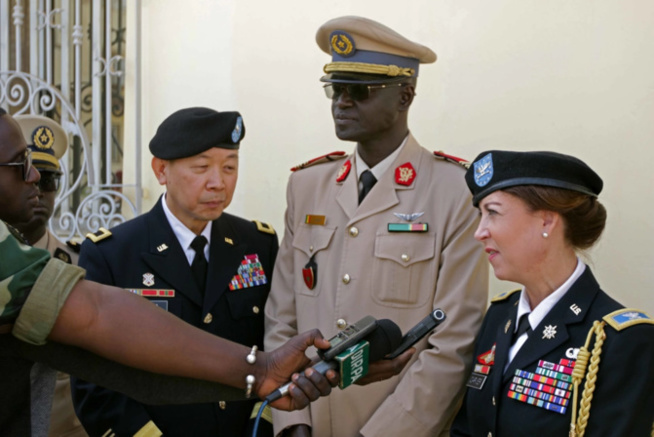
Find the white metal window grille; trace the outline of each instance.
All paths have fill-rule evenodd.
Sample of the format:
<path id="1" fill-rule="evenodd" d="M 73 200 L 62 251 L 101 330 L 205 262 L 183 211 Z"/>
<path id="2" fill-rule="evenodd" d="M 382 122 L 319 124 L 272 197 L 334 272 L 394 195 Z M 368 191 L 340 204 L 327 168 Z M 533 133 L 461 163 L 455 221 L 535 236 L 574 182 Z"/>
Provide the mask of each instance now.
<path id="1" fill-rule="evenodd" d="M 49 228 L 63 241 L 73 239 L 82 240 L 87 232 L 95 232 L 101 227 L 110 228 L 141 213 L 142 198 L 140 152 L 140 3 L 132 10 L 137 16 L 135 20 L 136 44 L 135 65 L 131 66 L 136 96 L 131 108 L 125 108 L 125 100 L 126 0 L 0 0 L 0 105 L 11 114 L 38 114 L 48 116 L 59 122 L 69 134 L 69 149 L 61 160 L 63 176 Z M 126 139 L 124 133 L 125 113 L 135 122 L 134 137 Z M 123 175 L 124 163 L 133 161 L 131 174 Z M 130 156 L 124 156 L 124 144 L 132 144 Z"/>

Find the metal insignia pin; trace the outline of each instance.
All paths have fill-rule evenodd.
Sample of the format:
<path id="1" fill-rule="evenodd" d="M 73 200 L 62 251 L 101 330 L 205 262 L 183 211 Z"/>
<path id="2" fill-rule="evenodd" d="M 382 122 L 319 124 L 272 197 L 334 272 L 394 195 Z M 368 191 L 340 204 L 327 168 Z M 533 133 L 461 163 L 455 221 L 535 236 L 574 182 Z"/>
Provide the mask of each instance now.
<path id="1" fill-rule="evenodd" d="M 154 275 L 151 273 L 144 273 L 143 276 L 143 284 L 146 286 L 150 286 L 154 285 Z"/>
<path id="2" fill-rule="evenodd" d="M 556 335 L 556 331 L 557 325 L 551 326 L 553 325 L 549 325 L 544 328 L 543 333 L 543 339 L 553 339 Z"/>
<path id="3" fill-rule="evenodd" d="M 158 252 L 162 252 L 166 250 L 169 247 L 165 244 L 162 244 L 157 247 Z"/>
<path id="4" fill-rule="evenodd" d="M 232 245 L 234 244 L 232 239 L 227 237 L 225 237 L 225 242 L 228 244 Z"/>
<path id="5" fill-rule="evenodd" d="M 511 320 L 509 319 L 506 324 L 504 330 L 505 335 L 508 331 L 511 325 Z"/>
<path id="6" fill-rule="evenodd" d="M 582 311 L 580 307 L 575 303 L 573 303 L 570 307 L 570 309 L 575 315 L 579 315 L 581 312 Z"/>
<path id="7" fill-rule="evenodd" d="M 424 212 L 418 212 L 414 213 L 394 213 L 395 216 L 401 219 L 406 221 L 411 222 L 424 215 Z"/>

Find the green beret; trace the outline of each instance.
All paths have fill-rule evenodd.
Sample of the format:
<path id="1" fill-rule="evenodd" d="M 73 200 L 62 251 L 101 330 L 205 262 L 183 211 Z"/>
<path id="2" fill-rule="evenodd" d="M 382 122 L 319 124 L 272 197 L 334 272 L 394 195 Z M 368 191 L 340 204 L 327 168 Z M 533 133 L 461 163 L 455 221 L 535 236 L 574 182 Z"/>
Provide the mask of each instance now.
<path id="1" fill-rule="evenodd" d="M 473 196 L 473 203 L 476 207 L 482 199 L 493 192 L 514 186 L 525 185 L 534 185 L 555 187 L 580 192 L 595 197 L 600 193 L 603 187 L 603 182 L 600 176 L 582 161 L 575 157 L 559 153 L 543 151 L 533 152 L 521 152 L 493 150 L 483 152 L 476 157 L 465 176 L 466 182 Z"/>
<path id="2" fill-rule="evenodd" d="M 169 160 L 184 158 L 196 155 L 214 147 L 229 149 L 238 149 L 241 141 L 245 134 L 245 129 L 241 115 L 237 111 L 225 112 L 218 112 L 208 108 L 194 107 L 179 110 L 171 115 L 162 122 L 149 145 L 151 153 L 157 158 Z"/>

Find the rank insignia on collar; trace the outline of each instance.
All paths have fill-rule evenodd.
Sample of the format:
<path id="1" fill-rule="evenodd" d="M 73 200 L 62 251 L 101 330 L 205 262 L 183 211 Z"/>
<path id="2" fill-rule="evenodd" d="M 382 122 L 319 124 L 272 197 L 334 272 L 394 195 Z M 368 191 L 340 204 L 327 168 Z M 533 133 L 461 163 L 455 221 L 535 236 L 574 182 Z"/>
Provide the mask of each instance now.
<path id="1" fill-rule="evenodd" d="M 158 252 L 162 252 L 166 250 L 169 247 L 165 244 L 160 244 L 162 245 L 157 246 L 157 250 Z"/>
<path id="2" fill-rule="evenodd" d="M 410 186 L 417 176 L 415 170 L 409 161 L 401 165 L 395 169 L 395 183 L 406 186 Z"/>
<path id="3" fill-rule="evenodd" d="M 504 333 L 507 334 L 511 325 L 511 319 L 509 319 L 506 323 L 504 329 Z"/>
<path id="4" fill-rule="evenodd" d="M 150 286 L 154 285 L 155 281 L 154 280 L 154 275 L 151 273 L 144 273 L 143 276 L 143 284 L 146 286 Z"/>
<path id="5" fill-rule="evenodd" d="M 544 328 L 543 333 L 543 339 L 554 339 L 556 335 L 556 331 L 557 325 L 551 326 L 553 325 L 549 325 Z"/>
<path id="6" fill-rule="evenodd" d="M 225 237 L 224 241 L 226 241 L 224 242 L 230 245 L 234 245 L 233 240 L 231 238 Z"/>
<path id="7" fill-rule="evenodd" d="M 350 172 L 352 167 L 352 164 L 350 160 L 347 160 L 340 169 L 336 179 L 336 182 L 342 182 L 346 179 Z"/>

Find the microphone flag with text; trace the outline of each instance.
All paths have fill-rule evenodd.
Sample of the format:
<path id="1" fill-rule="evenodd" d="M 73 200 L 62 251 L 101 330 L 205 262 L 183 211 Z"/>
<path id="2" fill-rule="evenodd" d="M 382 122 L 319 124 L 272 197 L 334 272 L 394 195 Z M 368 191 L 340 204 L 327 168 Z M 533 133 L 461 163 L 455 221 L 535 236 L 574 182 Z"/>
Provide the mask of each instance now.
<path id="1" fill-rule="evenodd" d="M 352 384 L 368 373 L 368 363 L 380 360 L 400 345 L 402 338 L 401 330 L 394 322 L 388 319 L 375 320 L 373 316 L 367 316 L 351 325 L 329 340 L 331 348 L 324 350 L 320 350 L 318 354 L 322 360 L 312 366 L 314 370 L 324 375 L 329 369 L 338 370 L 342 379 L 338 386 L 342 389 Z M 290 382 L 268 395 L 265 400 L 271 403 L 287 394 Z"/>

